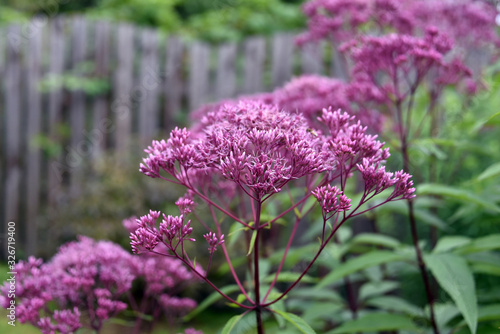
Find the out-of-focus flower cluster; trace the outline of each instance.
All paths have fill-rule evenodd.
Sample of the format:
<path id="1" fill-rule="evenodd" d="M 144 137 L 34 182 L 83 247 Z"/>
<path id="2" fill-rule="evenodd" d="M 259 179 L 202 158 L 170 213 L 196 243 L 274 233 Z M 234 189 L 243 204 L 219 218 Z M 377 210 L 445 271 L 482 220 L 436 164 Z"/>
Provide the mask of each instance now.
<path id="1" fill-rule="evenodd" d="M 354 100 L 361 105 L 367 102 L 375 102 L 386 106 L 405 99 L 412 94 L 429 74 L 433 88 L 441 88 L 445 85 L 456 84 L 461 80 L 472 76 L 470 71 L 457 57 L 450 61 L 446 60 L 448 52 L 452 49 L 452 41 L 434 28 L 428 28 L 425 37 L 417 37 L 406 35 L 391 34 L 379 37 L 364 36 L 354 41 L 343 45 L 343 50 L 349 54 L 353 61 L 354 65 L 352 69 L 352 81 L 348 89 L 348 94 Z"/>
<path id="2" fill-rule="evenodd" d="M 377 133 L 381 131 L 384 123 L 384 118 L 381 113 L 369 106 L 357 104 L 352 95 L 356 95 L 355 90 L 350 88 L 350 84 L 337 79 L 314 74 L 306 74 L 292 79 L 282 87 L 276 89 L 270 93 L 264 93 L 246 96 L 232 100 L 225 100 L 218 102 L 204 105 L 192 113 L 192 119 L 194 123 L 193 130 L 196 133 L 202 125 L 198 122 L 208 113 L 217 111 L 226 105 L 238 106 L 240 100 L 251 100 L 274 105 L 291 113 L 299 113 L 303 115 L 311 128 L 321 127 L 317 119 L 321 114 L 323 109 L 330 106 L 336 109 L 339 108 L 355 116 L 372 132 Z"/>
<path id="3" fill-rule="evenodd" d="M 21 262 L 16 265 L 17 279 L 16 301 L 18 318 L 21 323 L 29 322 L 41 329 L 42 333 L 52 333 L 56 331 L 63 333 L 70 333 L 83 326 L 80 319 L 80 314 L 85 313 L 89 318 L 89 326 L 94 329 L 101 328 L 103 321 L 126 309 L 127 304 L 121 301 L 121 294 L 130 289 L 134 276 L 136 261 L 130 254 L 117 245 L 106 241 L 97 242 L 89 238 L 80 237 L 78 242 L 71 242 L 61 247 L 59 252 L 54 256 L 50 262 L 44 264 L 41 259 L 30 258 L 27 262 Z M 1 301 L 3 307 L 7 307 L 10 301 L 6 294 L 7 285 L 3 285 Z M 48 312 L 48 302 L 55 302 L 58 306 L 56 311 L 52 313 Z"/>
<path id="4" fill-rule="evenodd" d="M 484 44 L 500 45 L 500 40 L 496 32 L 495 18 L 497 14 L 497 10 L 493 4 L 486 1 L 476 0 L 463 0 L 445 1 L 423 0 L 400 1 L 394 0 L 311 0 L 304 5 L 304 13 L 308 16 L 309 22 L 308 31 L 299 38 L 299 43 L 314 41 L 333 38 L 334 42 L 341 43 L 347 41 L 367 30 L 377 35 L 393 32 L 400 34 L 417 36 L 424 33 L 427 28 L 433 26 L 450 36 L 454 42 L 464 47 L 477 46 Z"/>
<path id="5" fill-rule="evenodd" d="M 152 296 L 158 297 L 165 311 L 183 315 L 196 307 L 196 302 L 188 298 L 179 298 L 173 295 L 193 281 L 193 275 L 184 268 L 178 260 L 156 256 L 145 256 L 139 259 L 127 252 L 118 245 L 108 241 L 96 241 L 87 237 L 79 237 L 78 241 L 68 243 L 62 246 L 57 254 L 47 263 L 30 256 L 27 262 L 21 261 L 15 266 L 16 278 L 16 316 L 21 323 L 30 323 L 38 328 L 44 333 L 71 333 L 82 327 L 89 327 L 98 331 L 105 321 L 129 307 L 124 301 L 125 294 L 130 291 L 134 280 L 141 277 L 147 282 L 144 298 Z M 9 283 L 5 283 L 0 289 L 0 305 L 6 309 L 12 301 L 8 296 Z"/>

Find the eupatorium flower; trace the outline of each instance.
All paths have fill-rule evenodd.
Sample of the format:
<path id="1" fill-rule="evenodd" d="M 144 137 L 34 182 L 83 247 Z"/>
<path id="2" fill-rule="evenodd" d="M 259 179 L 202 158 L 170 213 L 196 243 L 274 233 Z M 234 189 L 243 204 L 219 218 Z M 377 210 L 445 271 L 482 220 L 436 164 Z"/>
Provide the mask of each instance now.
<path id="1" fill-rule="evenodd" d="M 52 333 L 56 331 L 63 333 L 70 333 L 86 324 L 97 331 L 101 327 L 103 322 L 128 307 L 121 300 L 122 294 L 131 288 L 131 284 L 135 276 L 136 259 L 116 244 L 106 241 L 95 241 L 86 237 L 79 237 L 78 242 L 71 242 L 62 246 L 57 254 L 47 263 L 31 258 L 26 262 L 21 262 L 16 265 L 17 277 L 17 288 L 16 295 L 17 313 L 20 323 L 28 322 L 41 329 L 43 333 Z M 10 300 L 5 296 L 6 289 L 4 284 L 1 301 L 4 308 Z M 79 319 L 81 311 L 87 313 L 89 317 L 89 324 Z M 57 306 L 53 313 L 47 312 L 49 302 L 55 302 Z"/>
<path id="2" fill-rule="evenodd" d="M 315 261 L 309 263 L 301 276 L 280 296 L 268 301 L 283 265 L 280 266 L 265 295 L 260 293 L 259 272 L 259 233 L 292 210 L 296 212 L 294 231 L 301 220 L 304 201 L 312 195 L 316 197 L 323 212 L 323 226 L 320 246 L 314 259 L 318 257 L 337 230 L 345 221 L 364 212 L 359 212 L 360 207 L 385 189 L 393 188 L 392 193 L 373 207 L 395 200 L 412 198 L 415 190 L 408 174 L 386 172 L 383 166 L 389 155 L 388 149 L 353 116 L 338 109 L 325 108 L 320 112 L 311 110 L 310 119 L 314 113 L 316 120 L 308 119 L 300 112 L 291 112 L 275 105 L 253 100 L 244 100 L 237 103 L 227 103 L 208 111 L 194 129 L 175 129 L 168 141 L 155 141 L 146 151 L 148 156 L 141 165 L 141 171 L 148 176 L 159 178 L 184 186 L 189 193 L 175 202 L 182 214 L 170 216 L 153 211 L 137 220 L 137 229 L 131 233 L 131 246 L 135 253 L 153 253 L 180 260 L 233 304 L 256 312 L 258 326 L 262 326 L 258 313 L 281 299 L 298 283 Z M 224 239 L 224 232 L 229 229 L 224 225 L 225 217 L 242 225 L 243 233 L 249 232 L 247 240 L 254 271 L 254 294 L 250 294 L 240 280 L 232 264 Z M 191 238 L 192 228 L 187 216 L 193 213 L 195 198 L 206 204 L 214 224 L 207 224 L 199 215 L 194 215 L 208 232 L 204 234 L 209 254 L 207 273 L 197 272 L 196 261 L 191 260 L 184 246 L 184 241 L 195 241 Z M 243 298 L 243 302 L 232 298 L 210 281 L 207 275 L 215 253 L 220 247 Z M 265 201 L 272 201 L 275 193 L 281 192 L 286 186 L 292 207 L 265 221 L 262 215 Z M 365 189 L 359 202 L 353 204 L 344 193 L 347 181 L 356 174 L 361 176 Z M 164 296 L 159 302 L 163 305 L 184 305 L 185 300 Z M 281 262 L 283 264 L 295 233 L 292 232 Z M 306 190 L 303 197 L 295 201 L 293 193 L 300 193 L 301 188 Z M 333 229 L 326 228 L 329 219 L 334 220 Z M 231 195 L 220 193 L 221 184 L 223 189 L 229 189 Z M 293 86 L 290 90 L 299 96 L 299 89 Z M 310 108 L 319 108 L 319 104 Z M 281 202 L 276 207 L 281 209 Z M 161 215 L 163 220 L 158 224 Z"/>

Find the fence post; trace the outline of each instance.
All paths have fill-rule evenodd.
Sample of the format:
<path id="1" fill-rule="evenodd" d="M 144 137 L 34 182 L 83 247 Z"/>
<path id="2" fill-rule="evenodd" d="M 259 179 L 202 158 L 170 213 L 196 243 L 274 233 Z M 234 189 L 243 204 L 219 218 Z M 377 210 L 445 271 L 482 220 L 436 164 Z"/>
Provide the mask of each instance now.
<path id="1" fill-rule="evenodd" d="M 206 44 L 199 42 L 194 42 L 190 48 L 189 85 L 189 112 L 194 110 L 207 101 L 209 93 L 209 84 L 210 62 L 210 49 Z"/>
<path id="2" fill-rule="evenodd" d="M 42 29 L 38 29 L 34 35 L 29 40 L 26 51 L 27 59 L 27 75 L 26 79 L 28 99 L 27 100 L 27 159 L 25 165 L 26 176 L 27 180 L 26 187 L 27 212 L 26 221 L 26 229 L 27 238 L 26 253 L 30 255 L 36 254 L 37 248 L 38 213 L 39 209 L 40 191 L 41 161 L 41 153 L 39 147 L 34 147 L 34 140 L 41 132 L 41 95 L 38 87 L 41 77 L 42 41 Z"/>
<path id="3" fill-rule="evenodd" d="M 263 83 L 263 74 L 266 51 L 265 47 L 266 47 L 265 39 L 261 37 L 252 37 L 245 41 L 244 46 L 244 81 L 243 94 L 249 94 L 262 92 L 264 86 Z"/>
<path id="4" fill-rule="evenodd" d="M 293 59 L 293 55 L 294 43 L 292 34 L 284 33 L 274 35 L 272 42 L 272 80 L 273 88 L 277 87 L 282 85 L 291 79 L 292 75 Z"/>

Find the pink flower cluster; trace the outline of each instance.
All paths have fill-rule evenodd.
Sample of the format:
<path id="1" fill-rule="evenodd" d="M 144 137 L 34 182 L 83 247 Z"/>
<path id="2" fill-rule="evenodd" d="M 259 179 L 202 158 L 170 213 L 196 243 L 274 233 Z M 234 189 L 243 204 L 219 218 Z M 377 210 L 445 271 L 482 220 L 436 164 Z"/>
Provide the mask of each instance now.
<path id="1" fill-rule="evenodd" d="M 195 170 L 201 171 L 205 174 L 215 174 L 234 183 L 236 187 L 255 200 L 265 200 L 289 183 L 305 176 L 325 173 L 327 182 L 339 182 L 343 190 L 347 181 L 358 169 L 365 181 L 366 193 L 376 192 L 397 185 L 391 200 L 412 198 L 414 191 L 409 175 L 404 173 L 389 174 L 381 166 L 389 156 L 388 149 L 374 136 L 367 133 L 367 128 L 354 121 L 354 117 L 333 108 L 325 109 L 316 121 L 319 126 L 314 129 L 302 114 L 291 113 L 274 106 L 251 100 L 233 104 L 225 104 L 215 111 L 207 112 L 197 129 L 198 135 L 193 135 L 186 129 L 174 129 L 168 141 L 155 142 L 145 151 L 149 154 L 141 165 L 141 171 L 151 177 L 159 177 L 185 186 L 191 195 L 196 194 L 206 201 L 210 194 L 193 186 L 201 183 Z M 158 252 L 160 245 L 174 255 L 183 256 L 184 252 L 176 252 L 186 240 L 194 241 L 190 238 L 191 230 L 190 221 L 185 222 L 184 214 L 175 217 L 163 215 L 163 219 L 158 227 L 156 222 L 161 212 L 151 211 L 149 215 L 144 216 L 137 220 L 138 228 L 131 236 L 131 244 L 135 254 L 145 250 Z M 326 212 L 347 210 L 348 199 L 341 197 L 341 210 L 335 207 L 333 199 L 326 199 L 325 194 L 333 191 L 331 187 L 317 190 L 316 194 Z M 211 255 L 224 240 L 219 231 L 205 234 Z M 183 197 L 176 203 L 180 207 L 192 207 L 192 198 Z M 371 179 L 376 180 L 376 185 L 371 185 Z M 164 171 L 170 178 L 161 176 Z M 338 197 L 336 192 L 331 197 Z"/>
<path id="2" fill-rule="evenodd" d="M 136 261 L 131 255 L 117 245 L 106 241 L 97 242 L 89 238 L 80 237 L 78 242 L 71 242 L 61 247 L 59 253 L 54 256 L 50 262 L 44 264 L 40 259 L 31 258 L 26 262 L 20 262 L 16 267 L 18 288 L 16 295 L 18 318 L 21 323 L 29 322 L 41 329 L 43 333 L 52 333 L 56 331 L 63 333 L 70 333 L 83 326 L 80 319 L 80 313 L 85 312 L 89 318 L 89 326 L 94 329 L 99 329 L 102 325 L 103 321 L 113 316 L 128 306 L 120 300 L 121 295 L 130 288 L 133 281 Z M 10 301 L 6 296 L 5 284 L 1 296 L 2 307 L 6 307 Z M 47 313 L 49 302 L 56 302 L 59 309 L 51 313 Z"/>
<path id="3" fill-rule="evenodd" d="M 78 241 L 68 243 L 62 246 L 57 254 L 47 263 L 30 256 L 27 262 L 21 261 L 16 265 L 16 314 L 20 323 L 30 323 L 38 328 L 44 333 L 72 333 L 82 327 L 89 327 L 98 331 L 105 321 L 128 307 L 122 300 L 125 294 L 130 290 L 135 279 L 142 278 L 146 281 L 145 297 L 152 296 L 157 297 L 160 305 L 164 307 L 165 312 L 175 313 L 181 316 L 196 307 L 196 302 L 192 299 L 175 297 L 170 294 L 179 290 L 194 281 L 194 275 L 185 268 L 178 260 L 150 255 L 138 259 L 127 252 L 118 245 L 108 241 L 96 241 L 87 237 L 79 237 Z M 0 306 L 6 308 L 11 304 L 8 295 L 8 283 L 0 288 Z M 50 313 L 49 309 L 53 309 L 52 302 L 57 305 L 54 311 Z"/>
<path id="4" fill-rule="evenodd" d="M 463 0 L 445 1 L 423 0 L 400 1 L 392 0 L 311 0 L 304 5 L 304 12 L 309 20 L 308 31 L 299 38 L 299 44 L 307 42 L 333 38 L 334 42 L 341 43 L 347 41 L 360 34 L 368 26 L 375 35 L 379 35 L 394 31 L 399 34 L 418 35 L 424 32 L 426 28 L 433 26 L 438 28 L 442 32 L 447 34 L 458 44 L 465 47 L 476 46 L 483 44 L 492 44 L 498 46 L 500 41 L 496 31 L 495 19 L 497 11 L 493 4 L 486 1 L 476 0 Z"/>

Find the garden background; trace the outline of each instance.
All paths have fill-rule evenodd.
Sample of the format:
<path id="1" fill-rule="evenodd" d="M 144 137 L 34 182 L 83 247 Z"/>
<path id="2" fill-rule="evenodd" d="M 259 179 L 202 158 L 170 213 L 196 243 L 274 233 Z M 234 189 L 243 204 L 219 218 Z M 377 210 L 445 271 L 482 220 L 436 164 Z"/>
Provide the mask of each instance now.
<path id="1" fill-rule="evenodd" d="M 420 80 L 409 100 L 400 100 L 415 124 L 405 115 L 407 138 L 398 137 L 398 118 L 391 111 L 391 101 L 372 100 L 360 101 L 357 94 L 338 97 L 338 82 L 355 82 L 356 59 L 349 59 L 349 51 L 338 49 L 346 34 L 334 34 L 343 29 L 355 35 L 377 36 L 397 31 L 397 25 L 386 30 L 382 16 L 361 19 L 362 26 L 347 20 L 341 27 L 320 21 L 311 10 L 303 10 L 304 1 L 218 0 L 208 1 L 5 1 L 0 2 L 1 135 L 0 159 L 2 259 L 7 260 L 8 221 L 16 222 L 16 261 L 34 255 L 49 260 L 63 244 L 83 235 L 99 240 L 110 240 L 129 250 L 128 230 L 121 224 L 127 217 L 145 215 L 149 209 L 176 212 L 175 200 L 184 194 L 182 187 L 148 178 L 137 171 L 150 140 L 166 138 L 175 126 L 188 126 L 216 106 L 206 104 L 270 91 L 281 98 L 266 98 L 299 111 L 305 104 L 318 112 L 331 105 L 354 113 L 391 148 L 392 156 L 386 164 L 391 171 L 403 168 L 413 176 L 417 196 L 411 213 L 404 201 L 392 202 L 344 225 L 337 233 L 334 242 L 280 307 L 299 316 L 308 326 L 293 318 L 287 326 L 279 316 L 264 318 L 268 331 L 352 333 L 402 332 L 497 333 L 500 316 L 500 233 L 500 143 L 500 79 L 498 58 L 498 14 L 496 2 L 478 1 L 450 2 L 450 7 L 464 8 L 462 26 L 450 18 L 450 26 L 459 35 L 471 30 L 464 42 L 457 37 L 447 60 L 458 54 L 470 70 L 467 76 L 460 66 L 451 69 L 458 75 L 432 87 L 432 77 Z M 193 278 L 193 284 L 170 292 L 199 302 L 174 318 L 167 316 L 135 311 L 132 306 L 113 317 L 100 331 L 135 330 L 176 333 L 178 328 L 194 327 L 205 332 L 252 333 L 256 326 L 245 316 L 229 330 L 226 322 L 238 312 L 218 298 L 209 287 Z M 317 212 L 303 222 L 290 249 L 284 236 L 295 230 L 293 224 L 273 225 L 273 232 L 265 236 L 274 247 L 263 249 L 263 278 L 284 265 L 277 287 L 282 290 L 295 280 L 315 252 L 318 228 L 305 228 L 322 217 Z M 239 248 L 237 233 L 231 225 L 233 240 L 227 246 L 235 255 L 234 264 L 245 285 L 251 280 L 245 267 L 252 241 Z M 234 294 L 228 265 L 215 256 L 211 274 L 212 280 Z M 203 267 L 209 259 L 205 244 L 198 244 L 191 250 Z M 340 1 L 310 1 L 311 6 L 326 6 L 317 13 L 323 14 Z M 147 277 L 132 287 L 138 301 L 147 283 Z M 0 327 L 7 332 L 36 330 L 28 326 L 14 327 Z M 355 183 L 347 190 L 353 199 L 361 191 Z M 474 5 L 491 9 L 475 18 Z M 424 286 L 422 275 L 428 277 L 432 303 Z M 332 29 L 333 41 L 322 34 L 321 29 Z M 358 1 L 361 7 L 346 9 L 351 15 L 369 2 Z M 290 257 L 281 265 L 279 255 L 285 251 Z M 486 17 L 490 25 L 472 25 Z M 150 312 L 164 304 L 154 300 Z M 304 82 L 289 80 L 306 74 Z M 200 206 L 201 215 L 209 215 L 206 207 Z M 278 198 L 284 204 L 294 196 Z M 377 108 L 376 116 L 363 114 Z M 384 1 L 372 1 L 383 8 Z M 270 206 L 268 215 L 278 210 Z"/>

